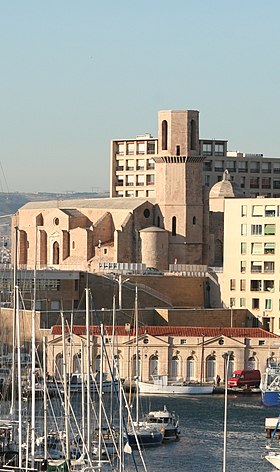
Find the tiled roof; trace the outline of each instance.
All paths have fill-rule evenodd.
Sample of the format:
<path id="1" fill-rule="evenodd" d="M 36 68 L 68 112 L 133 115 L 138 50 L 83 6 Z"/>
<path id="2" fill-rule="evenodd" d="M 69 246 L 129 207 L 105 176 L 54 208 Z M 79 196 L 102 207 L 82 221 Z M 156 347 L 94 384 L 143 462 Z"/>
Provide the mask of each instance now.
<path id="1" fill-rule="evenodd" d="M 99 198 L 84 199 L 62 200 L 36 201 L 29 202 L 22 206 L 19 210 L 42 209 L 58 209 L 70 211 L 71 209 L 82 210 L 87 208 L 92 209 L 102 209 L 107 210 L 114 209 L 133 210 L 137 208 L 146 202 L 150 203 L 155 204 L 155 199 L 149 198 L 138 198 L 134 197 L 129 198 L 116 197 L 112 198 Z"/>
<path id="2" fill-rule="evenodd" d="M 144 334 L 149 334 L 153 336 L 164 336 L 187 337 L 211 337 L 223 336 L 237 338 L 279 338 L 276 334 L 267 331 L 260 328 L 246 328 L 212 327 L 198 327 L 164 326 L 141 326 L 139 329 L 139 335 Z M 73 333 L 77 335 L 84 336 L 86 335 L 86 326 L 82 325 L 75 325 L 73 328 Z M 124 326 L 115 326 L 115 334 L 118 335 L 124 336 L 128 334 Z M 52 327 L 51 333 L 54 335 L 61 335 L 62 329 L 61 325 L 56 325 Z M 96 335 L 100 332 L 99 327 L 95 325 L 90 327 L 90 331 L 92 335 Z M 104 329 L 105 334 L 110 335 L 112 332 L 112 326 L 105 326 Z M 135 334 L 133 328 L 130 333 L 131 335 Z"/>

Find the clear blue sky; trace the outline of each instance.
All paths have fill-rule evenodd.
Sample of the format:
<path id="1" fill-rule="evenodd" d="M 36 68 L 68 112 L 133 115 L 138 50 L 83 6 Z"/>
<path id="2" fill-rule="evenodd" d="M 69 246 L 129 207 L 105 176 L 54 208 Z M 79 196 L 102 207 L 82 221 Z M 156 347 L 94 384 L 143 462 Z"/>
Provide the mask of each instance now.
<path id="1" fill-rule="evenodd" d="M 1 104 L 0 109 L 0 162 L 4 171 L 1 175 L 1 190 L 6 190 L 6 180 L 10 191 L 81 191 L 104 190 L 109 189 L 109 156 L 111 139 L 129 137 L 146 132 L 157 135 L 157 111 L 163 109 L 198 109 L 200 113 L 200 138 L 229 139 L 229 149 L 237 149 L 244 152 L 261 152 L 268 156 L 280 156 L 280 133 L 279 128 L 280 90 L 280 0 L 173 0 L 106 0 L 12 0 L 3 0 L 0 5 Z"/>

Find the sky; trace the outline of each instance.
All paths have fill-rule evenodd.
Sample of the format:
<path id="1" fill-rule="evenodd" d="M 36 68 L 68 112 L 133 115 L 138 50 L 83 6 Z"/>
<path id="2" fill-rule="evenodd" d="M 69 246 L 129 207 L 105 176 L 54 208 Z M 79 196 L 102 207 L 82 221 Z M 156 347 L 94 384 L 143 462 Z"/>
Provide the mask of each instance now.
<path id="1" fill-rule="evenodd" d="M 262 153 L 267 157 L 280 156 L 279 110 L 280 106 L 280 30 L 279 26 L 280 10 L 279 0 L 175 0 L 101 0 L 1 0 L 0 5 L 0 56 L 1 62 L 0 85 L 0 191 L 21 192 L 100 192 L 109 190 L 110 140 L 128 138 L 148 132 L 157 137 L 157 112 L 166 109 L 195 109 L 200 111 L 200 139 L 228 139 L 228 149 L 251 153 Z"/>

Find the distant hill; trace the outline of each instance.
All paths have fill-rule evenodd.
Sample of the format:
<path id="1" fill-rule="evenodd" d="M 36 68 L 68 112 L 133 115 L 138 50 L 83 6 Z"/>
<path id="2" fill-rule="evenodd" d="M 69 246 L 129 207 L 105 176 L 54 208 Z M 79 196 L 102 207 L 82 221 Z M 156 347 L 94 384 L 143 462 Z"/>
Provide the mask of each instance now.
<path id="1" fill-rule="evenodd" d="M 106 198 L 110 195 L 107 193 L 83 193 L 81 192 L 61 193 L 6 193 L 0 192 L 0 237 L 3 236 L 10 235 L 10 216 L 5 217 L 5 215 L 12 215 L 16 213 L 18 209 L 28 202 L 31 201 L 38 201 L 70 199 L 97 198 Z"/>

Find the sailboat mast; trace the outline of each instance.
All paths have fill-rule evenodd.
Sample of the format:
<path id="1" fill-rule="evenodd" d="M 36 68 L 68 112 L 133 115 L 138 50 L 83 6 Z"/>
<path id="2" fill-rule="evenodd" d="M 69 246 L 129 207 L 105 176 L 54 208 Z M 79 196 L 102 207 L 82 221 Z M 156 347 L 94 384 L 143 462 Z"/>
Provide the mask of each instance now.
<path id="1" fill-rule="evenodd" d="M 70 462 L 70 440 L 69 435 L 70 431 L 69 424 L 69 401 L 67 385 L 67 378 L 66 357 L 66 353 L 65 330 L 65 324 L 64 315 L 62 311 L 61 313 L 62 327 L 62 333 L 63 355 L 63 371 L 64 393 L 64 397 L 65 419 L 65 424 L 66 446 L 66 460 L 68 465 Z"/>
<path id="2" fill-rule="evenodd" d="M 31 334 L 31 348 L 32 346 L 31 355 L 31 368 L 32 372 L 31 387 L 31 467 L 34 468 L 35 454 L 35 409 L 36 405 L 35 400 L 35 395 L 36 373 L 36 347 L 35 336 L 36 304 L 37 268 L 37 225 L 35 225 L 35 243 L 34 266 L 34 270 L 33 281 L 34 285 L 33 294 L 32 315 Z"/>
<path id="3" fill-rule="evenodd" d="M 87 375 L 87 450 L 91 452 L 91 435 L 90 426 L 91 422 L 90 407 L 90 385 L 91 381 L 90 374 L 90 326 L 89 293 L 89 288 L 85 288 L 86 296 L 86 352 L 86 359 L 87 369 L 86 367 Z"/>
<path id="4" fill-rule="evenodd" d="M 13 280 L 13 330 L 12 365 L 12 386 L 11 397 L 10 414 L 14 416 L 15 408 L 15 357 L 16 335 L 17 310 L 16 299 L 17 273 L 18 259 L 18 228 L 16 225 L 14 228 L 14 257 Z"/>
<path id="5" fill-rule="evenodd" d="M 43 372 L 44 392 L 44 458 L 46 461 L 47 457 L 47 393 L 46 372 L 47 372 L 46 365 L 46 338 L 44 335 L 43 340 Z"/>
<path id="6" fill-rule="evenodd" d="M 138 326 L 139 322 L 138 317 L 138 288 L 136 284 L 135 299 L 135 315 L 136 335 L 136 423 L 137 429 L 139 426 L 139 343 Z"/>
<path id="7" fill-rule="evenodd" d="M 19 289 L 17 284 L 15 288 L 16 290 L 16 296 L 17 316 L 17 320 L 16 324 L 17 328 L 17 351 L 18 373 L 18 405 L 19 425 L 18 430 L 19 450 L 19 468 L 22 468 L 22 404 L 21 371 L 21 364 L 20 331 L 20 327 L 19 304 Z"/>
<path id="8" fill-rule="evenodd" d="M 98 456 L 99 466 L 101 466 L 102 450 L 102 409 L 103 403 L 102 405 L 103 400 L 102 396 L 103 386 L 103 368 L 104 354 L 103 349 L 104 331 L 104 327 L 103 323 L 101 323 L 100 328 L 100 357 L 99 386 L 99 408 L 98 421 L 99 425 L 98 444 Z"/>

